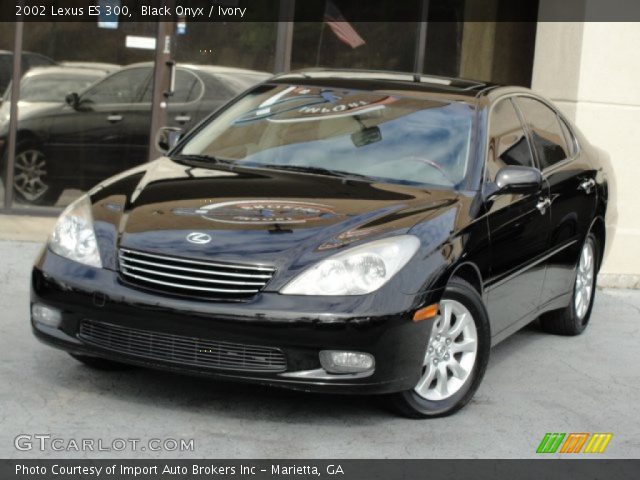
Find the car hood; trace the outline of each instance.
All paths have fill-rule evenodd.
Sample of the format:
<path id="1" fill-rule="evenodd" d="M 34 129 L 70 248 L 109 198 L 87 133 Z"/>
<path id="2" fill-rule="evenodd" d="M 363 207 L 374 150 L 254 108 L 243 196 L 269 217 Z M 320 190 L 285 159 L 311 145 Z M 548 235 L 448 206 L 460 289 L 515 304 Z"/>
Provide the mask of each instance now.
<path id="1" fill-rule="evenodd" d="M 430 230 L 422 242 L 438 243 L 445 240 L 455 228 L 454 224 L 460 220 L 461 203 L 466 201 L 464 196 L 450 190 L 428 190 L 402 185 L 376 183 L 301 173 L 261 169 L 236 168 L 231 170 L 178 163 L 166 158 L 126 172 L 104 183 L 92 193 L 94 219 L 105 266 L 114 268 L 117 248 L 126 248 L 167 255 L 184 256 L 199 259 L 271 265 L 279 269 L 297 269 L 333 253 L 340 247 L 382 237 L 405 233 L 418 224 L 433 220 L 440 225 L 437 236 Z M 196 238 L 190 237 L 193 232 L 205 234 Z"/>

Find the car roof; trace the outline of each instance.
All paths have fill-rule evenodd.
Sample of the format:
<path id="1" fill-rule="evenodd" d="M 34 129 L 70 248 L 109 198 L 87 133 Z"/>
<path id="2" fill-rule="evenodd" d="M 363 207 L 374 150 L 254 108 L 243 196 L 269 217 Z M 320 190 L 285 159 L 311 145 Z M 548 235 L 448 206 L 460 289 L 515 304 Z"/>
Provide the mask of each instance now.
<path id="1" fill-rule="evenodd" d="M 80 71 L 88 70 L 101 71 L 105 73 L 111 73 L 120 69 L 121 69 L 121 66 L 116 64 L 100 62 L 67 61 L 63 61 L 58 63 L 61 66 L 69 68 L 74 68 Z"/>
<path id="2" fill-rule="evenodd" d="M 43 54 L 37 53 L 38 52 L 23 51 L 22 54 L 23 55 L 37 56 L 45 58 L 52 61 L 52 62 L 56 62 L 54 60 L 50 58 Z M 3 55 L 13 55 L 13 51 L 0 49 L 0 54 Z"/>
<path id="3" fill-rule="evenodd" d="M 374 90 L 399 90 L 428 92 L 454 96 L 474 98 L 484 92 L 499 86 L 489 82 L 468 79 L 403 72 L 349 69 L 332 69 L 314 68 L 294 71 L 277 75 L 270 80 L 275 83 L 291 83 L 321 86 L 328 86 Z"/>
<path id="4" fill-rule="evenodd" d="M 183 63 L 178 63 L 177 66 L 188 69 L 200 71 L 211 74 L 235 74 L 258 75 L 266 77 L 272 75 L 272 73 L 261 71 L 242 68 L 224 66 L 214 65 L 206 65 Z M 153 62 L 140 62 L 127 65 L 122 69 L 141 67 L 153 67 Z"/>
<path id="5" fill-rule="evenodd" d="M 33 67 L 22 76 L 24 78 L 49 74 L 59 74 L 61 73 L 73 75 L 88 75 L 103 76 L 107 73 L 105 70 L 97 68 L 95 69 L 82 67 L 64 66 L 57 65 L 55 66 L 51 66 Z"/>

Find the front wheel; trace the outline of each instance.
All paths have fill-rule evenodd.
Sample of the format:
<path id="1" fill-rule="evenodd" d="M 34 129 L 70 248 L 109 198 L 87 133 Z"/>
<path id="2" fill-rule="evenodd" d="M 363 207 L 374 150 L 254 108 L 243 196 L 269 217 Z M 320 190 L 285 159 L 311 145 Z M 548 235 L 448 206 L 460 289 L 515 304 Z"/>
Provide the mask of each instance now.
<path id="1" fill-rule="evenodd" d="M 479 293 L 468 282 L 454 277 L 447 287 L 440 303 L 438 315 L 434 320 L 431 334 L 425 353 L 420 379 L 413 389 L 395 394 L 390 397 L 392 406 L 401 414 L 413 418 L 426 418 L 450 415 L 460 409 L 470 401 L 484 376 L 490 353 L 490 327 L 487 313 Z"/>
<path id="2" fill-rule="evenodd" d="M 23 203 L 34 205 L 54 205 L 61 193 L 60 187 L 52 182 L 50 169 L 51 165 L 47 158 L 40 148 L 34 145 L 26 144 L 22 144 L 18 146 L 15 158 L 14 171 L 14 191 L 17 200 Z"/>

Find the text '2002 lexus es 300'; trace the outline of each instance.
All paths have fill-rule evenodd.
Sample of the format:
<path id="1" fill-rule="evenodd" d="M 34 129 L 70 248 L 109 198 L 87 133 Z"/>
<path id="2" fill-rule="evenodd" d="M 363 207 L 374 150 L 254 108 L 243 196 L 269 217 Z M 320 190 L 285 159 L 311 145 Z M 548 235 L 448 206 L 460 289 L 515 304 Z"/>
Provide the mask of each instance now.
<path id="1" fill-rule="evenodd" d="M 313 70 L 277 76 L 244 93 L 200 124 L 160 159 L 106 180 L 65 210 L 32 272 L 31 324 L 37 337 L 90 365 L 105 368 L 131 364 L 320 392 L 386 394 L 399 412 L 414 418 L 451 414 L 469 402 L 483 376 L 492 346 L 538 317 L 545 331 L 569 335 L 579 334 L 587 327 L 595 292 L 595 280 L 604 252 L 608 183 L 602 163 L 607 161 L 553 105 L 524 88 L 495 86 L 463 80 L 374 72 Z"/>

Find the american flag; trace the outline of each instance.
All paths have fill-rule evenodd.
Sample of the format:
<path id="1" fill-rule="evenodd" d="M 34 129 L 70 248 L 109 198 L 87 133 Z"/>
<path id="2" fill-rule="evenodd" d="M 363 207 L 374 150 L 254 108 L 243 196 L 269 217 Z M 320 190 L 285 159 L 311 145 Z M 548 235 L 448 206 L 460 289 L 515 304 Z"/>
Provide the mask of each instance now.
<path id="1" fill-rule="evenodd" d="M 347 22 L 338 9 L 331 0 L 327 0 L 325 8 L 324 19 L 325 23 L 329 26 L 338 39 L 349 46 L 354 49 L 365 44 L 365 42 L 351 25 Z"/>

